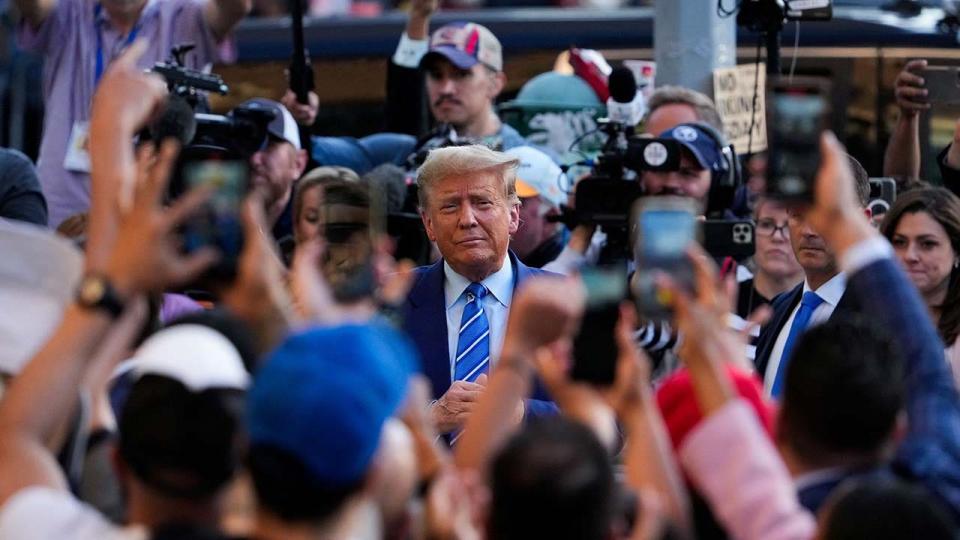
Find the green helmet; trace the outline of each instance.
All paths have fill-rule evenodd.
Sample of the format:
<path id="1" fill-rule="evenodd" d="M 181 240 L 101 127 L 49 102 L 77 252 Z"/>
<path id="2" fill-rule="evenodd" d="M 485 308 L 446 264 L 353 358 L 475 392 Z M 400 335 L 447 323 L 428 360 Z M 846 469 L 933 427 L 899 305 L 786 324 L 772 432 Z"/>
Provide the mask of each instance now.
<path id="1" fill-rule="evenodd" d="M 597 119 L 606 115 L 606 109 L 588 83 L 579 77 L 555 72 L 545 72 L 531 79 L 522 87 L 515 100 L 502 104 L 499 109 L 501 119 L 513 127 L 533 145 L 549 148 L 568 162 L 580 160 L 569 155 L 575 151 L 593 153 L 599 150 L 605 137 L 597 131 Z"/>

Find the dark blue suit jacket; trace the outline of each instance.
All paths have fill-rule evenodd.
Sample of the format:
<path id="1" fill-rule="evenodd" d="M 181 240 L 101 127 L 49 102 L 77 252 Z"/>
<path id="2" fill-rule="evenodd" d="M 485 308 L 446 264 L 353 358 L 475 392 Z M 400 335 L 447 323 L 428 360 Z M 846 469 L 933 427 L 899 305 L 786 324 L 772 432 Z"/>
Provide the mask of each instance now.
<path id="1" fill-rule="evenodd" d="M 444 290 L 444 281 L 443 260 L 429 266 L 417 268 L 414 283 L 402 308 L 403 328 L 413 340 L 421 356 L 422 371 L 430 380 L 433 392 L 434 399 L 438 399 L 447 391 L 451 384 L 449 347 Z M 554 413 L 558 410 L 538 383 L 533 398 L 526 401 L 526 411 L 528 416 L 537 416 Z M 509 255 L 511 261 L 514 277 L 514 290 L 529 277 L 537 275 L 555 275 L 549 272 L 527 266 L 520 262 L 511 251 Z"/>
<path id="2" fill-rule="evenodd" d="M 882 259 L 870 264 L 849 276 L 844 298 L 857 305 L 857 311 L 887 333 L 898 345 L 904 361 L 904 408 L 907 414 L 907 431 L 900 443 L 888 470 L 907 480 L 921 484 L 944 502 L 956 518 L 960 518 L 960 402 L 944 355 L 942 342 L 916 289 L 892 259 Z M 812 486 L 800 495 L 808 507 L 817 505 L 843 480 L 857 473 L 851 473 L 821 486 Z"/>
<path id="3" fill-rule="evenodd" d="M 803 291 L 803 282 L 791 290 L 783 293 L 774 298 L 771 303 L 773 313 L 767 324 L 762 327 L 757 341 L 754 362 L 759 378 L 764 379 L 771 354 L 778 337 L 795 307 L 799 304 Z M 844 316 L 859 311 L 859 304 L 857 298 L 845 292 L 830 318 Z"/>

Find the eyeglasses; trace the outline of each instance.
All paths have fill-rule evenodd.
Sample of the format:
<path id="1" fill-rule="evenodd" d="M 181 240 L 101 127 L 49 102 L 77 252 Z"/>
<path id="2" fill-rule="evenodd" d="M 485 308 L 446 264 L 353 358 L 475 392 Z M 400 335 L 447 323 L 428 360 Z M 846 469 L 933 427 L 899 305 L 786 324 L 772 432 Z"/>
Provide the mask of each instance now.
<path id="1" fill-rule="evenodd" d="M 777 225 L 775 221 L 769 219 L 765 219 L 759 221 L 756 225 L 756 232 L 760 235 L 773 237 L 776 232 L 780 231 L 784 238 L 789 237 L 789 222 L 785 222 L 781 225 Z"/>

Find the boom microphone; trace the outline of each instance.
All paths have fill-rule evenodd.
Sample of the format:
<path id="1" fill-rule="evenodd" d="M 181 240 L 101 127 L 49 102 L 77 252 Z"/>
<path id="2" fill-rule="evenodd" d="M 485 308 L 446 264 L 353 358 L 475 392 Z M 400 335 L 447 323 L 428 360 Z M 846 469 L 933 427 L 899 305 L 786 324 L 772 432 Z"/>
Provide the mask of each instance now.
<path id="1" fill-rule="evenodd" d="M 641 121 L 646 108 L 643 96 L 637 89 L 637 85 L 632 71 L 624 67 L 619 67 L 612 70 L 608 80 L 610 96 L 606 103 L 609 121 L 618 123 L 631 128 L 635 126 Z"/>

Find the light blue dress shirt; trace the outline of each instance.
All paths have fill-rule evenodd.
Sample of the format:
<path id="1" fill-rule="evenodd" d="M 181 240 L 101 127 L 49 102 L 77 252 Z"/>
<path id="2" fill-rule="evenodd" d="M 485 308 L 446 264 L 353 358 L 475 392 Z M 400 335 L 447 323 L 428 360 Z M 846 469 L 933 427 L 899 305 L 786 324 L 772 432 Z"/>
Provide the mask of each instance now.
<path id="1" fill-rule="evenodd" d="M 490 329 L 490 369 L 494 366 L 499 355 L 505 334 L 509 309 L 514 287 L 514 279 L 511 260 L 507 255 L 501 268 L 480 282 L 491 292 L 482 299 L 484 313 L 488 321 Z M 471 281 L 455 272 L 448 264 L 444 262 L 445 283 L 444 288 L 450 365 L 451 381 L 454 380 L 455 359 L 461 319 L 466 303 L 464 292 Z"/>

